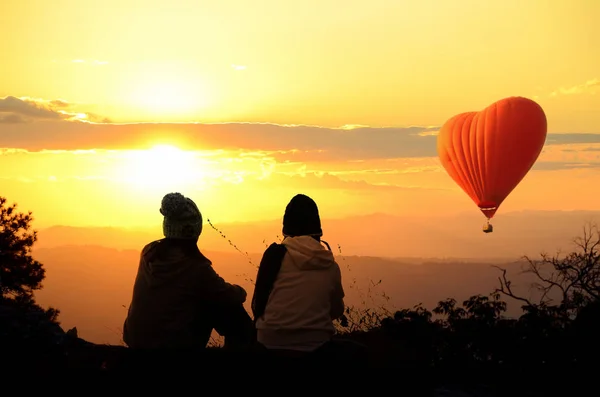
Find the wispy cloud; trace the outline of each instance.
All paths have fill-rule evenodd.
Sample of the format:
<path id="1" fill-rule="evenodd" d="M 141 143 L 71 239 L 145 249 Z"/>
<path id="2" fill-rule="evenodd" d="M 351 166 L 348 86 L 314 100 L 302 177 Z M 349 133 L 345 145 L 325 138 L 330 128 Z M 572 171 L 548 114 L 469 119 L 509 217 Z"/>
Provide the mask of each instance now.
<path id="1" fill-rule="evenodd" d="M 0 99 L 0 114 L 1 120 L 6 123 L 14 122 L 18 123 L 27 121 L 27 119 L 48 120 L 55 120 L 68 118 L 66 114 L 59 111 L 69 105 L 65 102 L 60 100 L 56 101 L 47 101 L 30 98 L 17 98 L 9 95 L 8 97 Z"/>
<path id="2" fill-rule="evenodd" d="M 428 131 L 424 131 L 418 134 L 421 136 L 437 136 L 439 134 L 439 130 L 432 130 L 434 131 L 429 130 Z"/>
<path id="3" fill-rule="evenodd" d="M 136 149 L 150 144 L 149 138 L 172 142 L 193 150 L 226 151 L 236 151 L 250 157 L 255 152 L 260 158 L 266 154 L 278 162 L 357 162 L 378 159 L 437 157 L 437 138 L 438 126 L 384 127 L 380 128 L 360 126 L 333 128 L 299 125 L 283 125 L 260 123 L 225 123 L 209 124 L 187 123 L 162 123 L 102 124 L 90 122 L 91 115 L 77 112 L 71 104 L 60 100 L 52 101 L 28 100 L 12 97 L 0 99 L 0 116 L 4 122 L 0 139 L 0 147 L 34 150 L 121 149 L 125 148 Z M 558 133 L 548 135 L 545 148 L 575 144 L 600 144 L 600 134 Z M 36 123 L 17 123 L 25 118 L 39 121 Z"/>
<path id="4" fill-rule="evenodd" d="M 242 70 L 246 70 L 247 68 L 247 66 L 243 65 L 232 64 L 231 67 L 235 70 L 241 71 Z"/>
<path id="5" fill-rule="evenodd" d="M 283 125 L 264 123 L 220 123 L 210 124 L 188 123 L 143 123 L 115 124 L 92 114 L 77 111 L 77 105 L 61 99 L 48 100 L 36 98 L 10 96 L 0 99 L 0 148 L 14 148 L 32 151 L 66 151 L 83 153 L 87 150 L 139 149 L 157 143 L 173 143 L 190 150 L 201 151 L 205 163 L 211 161 L 237 163 L 246 167 L 256 167 L 256 172 L 264 177 L 276 172 L 295 172 L 301 167 L 305 167 L 304 172 L 323 172 L 346 178 L 354 176 L 391 175 L 437 171 L 441 170 L 437 157 L 437 136 L 440 126 L 374 127 L 359 125 L 346 125 L 336 128 L 305 125 Z M 600 133 L 549 133 L 544 149 L 534 169 L 541 170 L 564 168 L 587 167 L 600 161 Z M 0 154 L 15 153 L 4 150 Z M 254 161 L 256 165 L 250 165 L 249 161 Z"/>
<path id="6" fill-rule="evenodd" d="M 280 158 L 284 157 L 291 161 L 303 161 L 309 158 L 315 160 L 356 160 L 374 158 L 419 157 L 436 155 L 435 136 L 421 136 L 420 133 L 438 128 L 433 127 L 377 128 L 362 127 L 352 129 L 330 128 L 307 126 L 284 126 L 273 124 L 234 123 L 212 124 L 98 124 L 63 121 L 59 123 L 51 122 L 35 125 L 26 125 L 14 124 L 7 127 L 0 136 L 0 147 L 14 147 L 32 150 L 53 149 L 89 149 L 104 148 L 108 149 L 131 148 L 138 148 L 148 142 L 149 134 L 168 140 L 172 140 L 192 149 L 260 151 L 273 152 L 274 156 Z M 54 111 L 49 114 L 56 119 L 67 118 Z"/>
<path id="7" fill-rule="evenodd" d="M 205 152 L 192 152 L 189 162 L 184 163 L 187 168 L 186 177 L 190 183 L 211 186 L 246 183 L 272 188 L 291 186 L 301 189 L 366 190 L 379 190 L 434 189 L 430 187 L 400 183 L 394 179 L 368 180 L 372 176 L 392 176 L 400 174 L 403 170 L 385 169 L 368 169 L 360 171 L 333 171 L 321 166 L 302 163 L 278 162 L 267 154 L 255 152 L 250 156 L 234 152 L 223 152 L 218 158 Z M 16 180 L 26 177 L 28 181 L 50 181 L 54 182 L 69 181 L 103 180 L 126 184 L 136 181 L 131 179 L 142 176 L 134 170 L 146 164 L 137 164 L 135 153 L 139 151 L 79 151 L 47 150 L 32 152 L 21 149 L 0 149 L 0 177 Z M 156 162 L 162 162 L 161 158 L 157 155 Z M 406 169 L 406 173 L 416 170 Z"/>
<path id="8" fill-rule="evenodd" d="M 578 144 L 591 144 L 600 143 L 600 132 L 598 133 L 562 133 L 548 134 L 545 144 L 546 146 L 553 145 Z"/>
<path id="9" fill-rule="evenodd" d="M 320 189 L 343 190 L 386 190 L 390 191 L 423 190 L 452 190 L 444 187 L 431 188 L 417 185 L 413 186 L 400 185 L 392 183 L 371 183 L 362 179 L 343 179 L 338 176 L 325 172 L 312 172 L 288 174 L 279 173 L 275 173 L 266 179 L 260 179 L 265 185 L 272 186 L 293 186 L 298 189 Z"/>
<path id="10" fill-rule="evenodd" d="M 221 151 L 217 154 L 209 151 L 191 151 L 186 153 L 180 164 L 171 162 L 159 170 L 169 173 L 169 167 L 185 170 L 185 180 L 191 178 L 196 182 L 215 185 L 269 180 L 269 184 L 275 187 L 279 184 L 283 186 L 309 187 L 323 189 L 368 189 L 387 190 L 411 188 L 434 188 L 436 184 L 425 185 L 409 175 L 421 172 L 441 171 L 436 161 L 429 159 L 409 159 L 393 161 L 371 161 L 347 165 L 334 162 L 315 163 L 307 162 L 295 162 L 284 159 L 276 159 L 271 152 Z M 159 164 L 170 159 L 162 159 L 160 153 L 151 154 L 137 150 L 51 150 L 33 151 L 9 149 L 0 149 L 0 176 L 20 177 L 22 171 L 26 170 L 27 177 L 45 181 L 52 176 L 57 180 L 86 179 L 92 178 L 126 182 L 132 182 L 131 178 L 153 174 L 149 162 Z"/>
<path id="11" fill-rule="evenodd" d="M 588 93 L 595 94 L 600 88 L 600 79 L 595 78 L 578 85 L 567 87 L 561 87 L 550 94 L 553 98 L 560 95 L 574 95 Z"/>
<path id="12" fill-rule="evenodd" d="M 588 163 L 580 162 L 573 162 L 547 161 L 543 161 L 535 164 L 533 168 L 534 170 L 545 171 L 552 171 L 570 169 L 596 169 L 600 168 L 600 162 L 592 162 Z"/>
<path id="13" fill-rule="evenodd" d="M 78 121 L 99 122 L 106 119 L 102 118 L 90 113 L 86 113 L 78 112 L 73 109 L 74 105 L 62 99 L 47 100 L 38 98 L 8 96 L 4 98 L 0 98 L 0 123 L 5 124 L 17 124 L 35 121 L 42 121 L 46 120 L 57 121 L 61 120 L 66 121 Z"/>

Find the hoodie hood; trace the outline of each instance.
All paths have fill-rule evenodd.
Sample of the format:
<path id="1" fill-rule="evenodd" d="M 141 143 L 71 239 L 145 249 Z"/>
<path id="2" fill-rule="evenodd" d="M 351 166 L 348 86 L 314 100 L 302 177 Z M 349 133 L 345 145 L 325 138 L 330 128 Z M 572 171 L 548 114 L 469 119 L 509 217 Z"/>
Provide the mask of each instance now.
<path id="1" fill-rule="evenodd" d="M 203 262 L 211 266 L 211 262 L 200 252 L 195 243 L 191 241 L 164 239 L 156 242 L 148 246 L 142 254 L 142 258 L 143 274 L 146 279 L 149 286 L 157 286 L 162 284 L 171 282 L 171 280 L 182 277 L 182 274 L 189 272 L 191 267 L 198 266 L 198 262 Z"/>
<path id="2" fill-rule="evenodd" d="M 324 247 L 321 243 L 311 236 L 298 236 L 296 237 L 286 237 L 282 242 L 286 247 L 290 258 L 297 268 L 309 270 L 310 269 L 325 269 L 331 267 L 335 262 L 333 253 Z"/>

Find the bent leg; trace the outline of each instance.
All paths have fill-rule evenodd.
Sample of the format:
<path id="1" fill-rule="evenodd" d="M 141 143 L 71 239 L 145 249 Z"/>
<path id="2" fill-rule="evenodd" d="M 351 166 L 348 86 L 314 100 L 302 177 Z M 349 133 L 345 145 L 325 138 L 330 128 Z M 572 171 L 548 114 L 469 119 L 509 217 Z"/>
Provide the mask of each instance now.
<path id="1" fill-rule="evenodd" d="M 225 348 L 250 348 L 256 346 L 256 331 L 254 323 L 244 307 L 241 305 L 221 305 L 214 307 L 211 311 L 211 325 L 225 340 Z"/>

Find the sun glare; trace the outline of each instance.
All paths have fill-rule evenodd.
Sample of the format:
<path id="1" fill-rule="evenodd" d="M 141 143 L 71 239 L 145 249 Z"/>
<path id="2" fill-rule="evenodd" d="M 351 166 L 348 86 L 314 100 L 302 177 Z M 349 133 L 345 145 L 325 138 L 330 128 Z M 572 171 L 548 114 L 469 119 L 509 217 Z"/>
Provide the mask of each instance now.
<path id="1" fill-rule="evenodd" d="M 151 111 L 156 112 L 162 112 L 185 111 L 193 107 L 195 101 L 193 96 L 186 90 L 185 85 L 172 82 L 170 83 L 155 83 L 150 85 L 140 92 L 138 100 L 141 105 Z"/>
<path id="2" fill-rule="evenodd" d="M 182 189 L 202 179 L 202 172 L 193 152 L 185 151 L 170 145 L 156 145 L 149 149 L 145 150 L 128 151 L 126 155 L 126 164 L 123 175 L 126 182 L 138 187 L 154 189 Z"/>

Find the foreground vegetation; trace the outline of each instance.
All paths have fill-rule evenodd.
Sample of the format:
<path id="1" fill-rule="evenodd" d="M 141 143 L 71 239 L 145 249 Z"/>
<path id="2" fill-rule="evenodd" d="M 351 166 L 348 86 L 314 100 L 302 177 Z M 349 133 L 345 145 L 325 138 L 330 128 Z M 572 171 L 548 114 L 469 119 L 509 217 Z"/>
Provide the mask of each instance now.
<path id="1" fill-rule="evenodd" d="M 353 366 L 364 364 L 374 368 L 391 368 L 430 374 L 431 383 L 483 383 L 501 385 L 516 384 L 523 385 L 541 380 L 531 373 L 542 369 L 546 376 L 566 377 L 569 370 L 578 370 L 598 358 L 600 334 L 600 232 L 594 224 L 587 224 L 582 235 L 576 239 L 573 252 L 563 255 L 543 255 L 538 259 L 525 258 L 527 265 L 523 270 L 536 276 L 537 281 L 532 287 L 537 293 L 537 301 L 513 293 L 509 276 L 505 270 L 499 269 L 498 287 L 491 294 L 474 296 L 461 303 L 451 298 L 440 302 L 435 308 L 417 307 L 392 311 L 383 307 L 347 308 L 345 316 L 337 323 L 338 337 L 360 342 L 367 347 L 368 357 L 364 363 L 337 363 Z M 65 331 L 59 327 L 59 310 L 40 308 L 33 299 L 33 291 L 40 288 L 44 276 L 43 267 L 31 257 L 31 248 L 36 240 L 36 233 L 30 230 L 31 214 L 18 213 L 15 205 L 8 206 L 5 198 L 0 197 L 0 351 L 14 353 L 10 362 L 13 367 L 21 363 L 44 371 L 70 369 L 117 370 L 148 363 L 147 355 L 142 361 L 132 358 L 135 353 L 122 346 L 95 345 L 78 338 L 76 329 Z M 232 369 L 231 355 L 247 354 L 260 355 L 261 350 L 235 351 L 212 347 L 202 354 L 210 354 L 211 366 L 220 361 L 228 368 Z M 522 303 L 523 314 L 518 318 L 505 317 L 507 299 Z M 194 354 L 194 361 L 202 365 L 199 352 L 176 352 L 180 355 Z M 234 360 L 248 369 L 248 360 Z M 170 366 L 181 361 L 168 360 Z M 556 389 L 556 382 L 547 384 Z"/>

